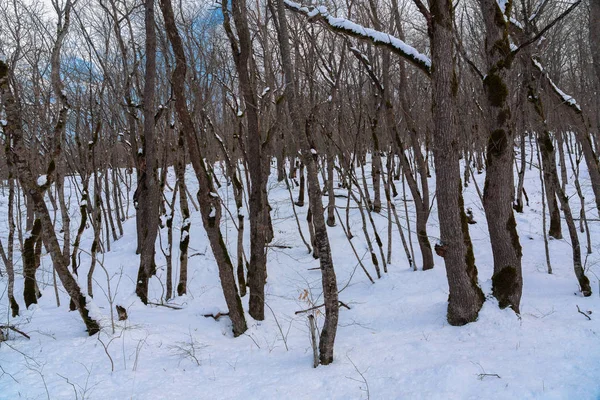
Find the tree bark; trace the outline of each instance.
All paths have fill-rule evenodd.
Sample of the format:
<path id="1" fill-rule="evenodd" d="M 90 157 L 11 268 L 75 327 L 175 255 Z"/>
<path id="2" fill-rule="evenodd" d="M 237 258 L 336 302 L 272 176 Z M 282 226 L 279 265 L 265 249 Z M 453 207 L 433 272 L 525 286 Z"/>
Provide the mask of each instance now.
<path id="1" fill-rule="evenodd" d="M 317 168 L 317 160 L 318 154 L 313 154 L 314 149 L 311 145 L 311 123 L 303 124 L 297 90 L 294 85 L 295 80 L 290 52 L 289 37 L 283 0 L 276 0 L 276 13 L 279 24 L 279 46 L 281 53 L 285 82 L 285 93 L 293 127 L 299 140 L 302 153 L 302 158 L 307 170 L 310 208 L 313 215 L 313 223 L 315 231 L 315 246 L 318 250 L 322 279 L 322 283 L 325 308 L 325 319 L 319 342 L 320 363 L 324 365 L 332 363 L 334 358 L 334 344 L 336 335 L 339 312 L 337 281 L 333 264 L 325 219 Z"/>
<path id="2" fill-rule="evenodd" d="M 268 227 L 267 222 L 268 209 L 266 188 L 267 176 L 263 167 L 263 149 L 258 117 L 258 106 L 250 64 L 252 53 L 252 44 L 248 21 L 246 3 L 239 0 L 231 0 L 231 10 L 237 34 L 236 38 L 226 17 L 224 21 L 224 26 L 231 45 L 234 60 L 238 74 L 239 82 L 245 104 L 245 112 L 247 119 L 247 148 L 250 155 L 247 159 L 251 183 L 249 203 L 250 213 L 254 217 L 250 219 L 250 262 L 248 266 L 249 312 L 252 317 L 257 320 L 264 320 L 264 289 L 266 281 L 266 270 L 267 266 L 266 249 Z M 226 6 L 226 0 L 223 3 L 223 12 L 228 13 Z"/>
<path id="3" fill-rule="evenodd" d="M 598 40 L 598 32 L 600 32 L 600 0 L 590 0 L 589 33 L 589 41 L 595 75 L 596 77 L 597 87 L 600 87 L 600 40 Z"/>
<path id="4" fill-rule="evenodd" d="M 43 195 L 43 190 L 47 188 L 46 185 L 38 186 L 27 160 L 28 152 L 23 138 L 21 112 L 18 104 L 9 86 L 8 71 L 8 65 L 0 59 L 0 93 L 6 114 L 7 124 L 5 128 L 12 145 L 7 155 L 8 162 L 14 167 L 23 188 L 30 195 L 41 224 L 42 235 L 45 245 L 51 256 L 54 267 L 65 289 L 75 304 L 90 335 L 99 332 L 99 324 L 89 314 L 86 297 L 82 294 L 77 282 L 69 272 L 60 247 Z M 51 161 L 49 170 L 53 169 L 54 161 Z"/>
<path id="5" fill-rule="evenodd" d="M 187 68 L 185 51 L 175 20 L 171 0 L 161 0 L 160 5 L 165 23 L 165 28 L 176 59 L 176 64 L 172 78 L 173 92 L 178 94 L 175 98 L 175 105 L 181 128 L 185 134 L 186 141 L 192 164 L 199 182 L 199 189 L 197 196 L 203 221 L 218 268 L 222 287 L 232 325 L 234 337 L 244 333 L 247 328 L 241 301 L 235 282 L 232 263 L 220 229 L 220 223 L 222 211 L 220 201 L 214 194 L 214 186 L 197 142 L 195 126 L 188 108 L 187 98 L 185 90 L 185 80 Z"/>
<path id="6" fill-rule="evenodd" d="M 446 249 L 444 258 L 449 287 L 449 294 L 447 320 L 452 325 L 463 325 L 476 320 L 484 301 L 484 295 L 478 284 L 474 255 L 464 208 L 459 162 L 460 140 L 456 123 L 457 114 L 455 108 L 458 85 L 454 62 L 453 15 L 452 4 L 443 0 L 430 0 L 429 4 L 432 18 L 431 41 L 432 57 L 432 76 L 433 115 L 434 125 L 433 134 L 434 144 L 433 148 L 436 176 L 437 198 L 441 245 Z"/>
<path id="7" fill-rule="evenodd" d="M 155 245 L 158 229 L 160 196 L 158 184 L 156 177 L 157 163 L 157 157 L 155 133 L 155 117 L 156 63 L 156 37 L 154 4 L 153 0 L 146 0 L 145 4 L 146 62 L 145 78 L 143 99 L 144 103 L 143 111 L 144 117 L 143 144 L 137 193 L 138 212 L 136 217 L 138 222 L 137 229 L 141 231 L 139 247 L 140 251 L 140 260 L 136 288 L 136 293 L 144 304 L 148 304 L 148 291 L 149 279 L 156 273 L 155 256 Z"/>
<path id="8" fill-rule="evenodd" d="M 185 180 L 185 138 L 182 130 L 179 131 L 179 151 L 176 166 L 176 172 L 179 189 L 180 209 L 183 222 L 182 222 L 179 247 L 179 254 L 180 268 L 179 281 L 177 287 L 177 293 L 180 297 L 187 293 L 187 278 L 188 262 L 189 234 L 191 226 L 190 213 L 187 194 L 187 186 Z"/>
<path id="9" fill-rule="evenodd" d="M 492 278 L 492 290 L 499 303 L 500 308 L 511 307 L 516 313 L 520 312 L 519 306 L 522 293 L 521 247 L 512 206 L 514 191 L 513 157 L 514 153 L 514 134 L 511 124 L 511 113 L 508 101 L 509 91 L 506 80 L 512 63 L 512 54 L 508 37 L 508 22 L 512 6 L 512 0 L 507 1 L 503 11 L 496 0 L 479 0 L 484 19 L 486 31 L 485 47 L 487 66 L 487 73 L 483 81 L 489 115 L 487 122 L 489 134 L 487 150 L 486 176 L 483 197 L 484 208 L 488 225 L 494 262 L 494 272 Z"/>

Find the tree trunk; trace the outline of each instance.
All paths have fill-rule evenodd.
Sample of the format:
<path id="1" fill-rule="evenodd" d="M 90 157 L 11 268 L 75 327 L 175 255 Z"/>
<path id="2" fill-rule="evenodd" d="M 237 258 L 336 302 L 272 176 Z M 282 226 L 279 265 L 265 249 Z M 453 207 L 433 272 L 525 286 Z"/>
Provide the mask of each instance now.
<path id="1" fill-rule="evenodd" d="M 250 219 L 250 262 L 248 266 L 249 312 L 252 317 L 257 320 L 264 320 L 264 302 L 267 262 L 266 255 L 268 207 L 266 191 L 267 175 L 263 166 L 263 149 L 258 117 L 258 107 L 254 85 L 254 78 L 250 68 L 250 63 L 252 55 L 252 45 L 245 2 L 238 0 L 231 0 L 231 10 L 237 34 L 237 40 L 227 20 L 224 25 L 231 45 L 240 85 L 245 104 L 245 112 L 247 119 L 247 147 L 250 155 L 247 159 L 251 182 L 249 204 L 250 212 L 254 217 Z M 230 12 L 224 8 L 223 12 Z"/>
<path id="2" fill-rule="evenodd" d="M 185 93 L 185 79 L 187 69 L 185 51 L 176 25 L 171 0 L 161 0 L 160 5 L 165 23 L 165 28 L 176 59 L 176 65 L 172 79 L 173 91 L 178 94 L 175 99 L 175 105 L 181 128 L 185 134 L 186 141 L 192 164 L 199 182 L 199 189 L 197 196 L 203 221 L 215 260 L 218 266 L 221 284 L 232 324 L 234 337 L 244 333 L 247 328 L 241 301 L 238 292 L 233 271 L 233 266 L 220 230 L 221 206 L 219 199 L 213 196 L 214 185 L 205 164 L 204 158 L 198 145 L 195 126 L 188 108 L 187 97 Z"/>
<path id="3" fill-rule="evenodd" d="M 494 262 L 494 272 L 492 278 L 492 290 L 499 303 L 500 308 L 511 307 L 516 313 L 520 312 L 519 306 L 522 293 L 521 247 L 519 239 L 512 205 L 514 192 L 513 158 L 514 152 L 514 134 L 511 124 L 511 113 L 508 101 L 509 91 L 506 81 L 512 62 L 512 57 L 508 35 L 508 20 L 511 11 L 512 1 L 507 1 L 504 11 L 495 0 L 479 0 L 486 28 L 486 57 L 488 70 L 483 83 L 490 117 L 487 119 L 489 136 L 488 140 L 486 172 L 483 201 L 490 237 Z"/>
<path id="4" fill-rule="evenodd" d="M 434 127 L 433 132 L 434 144 L 433 148 L 436 178 L 438 213 L 440 228 L 441 245 L 445 250 L 444 258 L 449 286 L 449 298 L 447 320 L 452 325 L 462 325 L 475 321 L 484 301 L 484 295 L 478 284 L 476 266 L 464 208 L 459 161 L 459 137 L 455 120 L 457 116 L 455 108 L 458 85 L 454 62 L 453 15 L 452 4 L 442 0 L 429 0 L 432 19 L 431 40 L 432 56 L 432 86 Z"/>
<path id="5" fill-rule="evenodd" d="M 311 145 L 311 123 L 303 124 L 297 91 L 294 85 L 295 81 L 290 52 L 289 37 L 283 0 L 278 0 L 276 13 L 279 24 L 279 42 L 286 85 L 285 90 L 287 102 L 293 125 L 301 146 L 303 161 L 307 168 L 310 209 L 313 215 L 313 223 L 315 231 L 315 244 L 318 249 L 319 258 L 322 276 L 322 282 L 325 310 L 325 319 L 319 342 L 320 363 L 326 365 L 333 362 L 333 353 L 339 313 L 338 293 L 336 276 L 331 255 L 331 250 L 324 215 L 324 209 L 322 201 L 320 185 L 318 180 L 317 161 L 318 154 L 314 154 Z"/>
<path id="6" fill-rule="evenodd" d="M 14 97 L 9 86 L 8 67 L 4 61 L 0 60 L 0 93 L 6 115 L 7 123 L 5 127 L 5 131 L 13 145 L 9 150 L 7 157 L 10 166 L 14 167 L 23 188 L 30 194 L 41 224 L 41 232 L 45 245 L 51 256 L 54 267 L 64 287 L 79 311 L 83 321 L 87 328 L 89 336 L 99 332 L 99 324 L 89 314 L 86 297 L 82 295 L 77 282 L 69 272 L 65 261 L 44 199 L 43 192 L 49 185 L 38 186 L 37 181 L 30 168 L 27 157 L 28 152 L 23 138 L 21 112 L 19 104 Z M 54 161 L 50 161 L 49 172 L 53 171 Z"/>
<path id="7" fill-rule="evenodd" d="M 598 86 L 600 84 L 600 42 L 598 39 L 598 32 L 600 32 L 600 0 L 590 0 L 589 36 L 589 40 L 593 63 L 594 70 L 596 77 Z"/>
<path id="8" fill-rule="evenodd" d="M 24 244 L 23 251 L 23 264 L 24 286 L 23 294 L 26 307 L 27 308 L 32 304 L 37 304 L 38 295 L 37 290 L 36 274 L 38 263 L 36 263 L 36 245 L 41 233 L 41 223 L 40 219 L 35 219 L 32 230 L 27 233 Z"/>
<path id="9" fill-rule="evenodd" d="M 190 239 L 189 234 L 191 226 L 190 213 L 187 194 L 187 186 L 185 180 L 185 145 L 183 131 L 180 130 L 179 137 L 179 152 L 176 167 L 177 180 L 179 187 L 180 210 L 182 217 L 182 222 L 179 247 L 179 256 L 180 268 L 179 281 L 177 287 L 177 293 L 180 297 L 187 293 L 188 248 Z"/>
<path id="10" fill-rule="evenodd" d="M 153 0 L 146 0 L 145 8 L 146 58 L 144 92 L 143 96 L 144 102 L 144 121 L 142 158 L 138 186 L 138 202 L 137 227 L 141 232 L 139 247 L 140 247 L 140 260 L 136 288 L 136 293 L 145 305 L 148 301 L 148 286 L 150 277 L 156 273 L 155 256 L 155 243 L 158 230 L 160 194 L 156 177 L 157 163 L 157 157 L 155 133 L 155 117 L 156 63 L 156 38 L 154 4 Z"/>
<path id="11" fill-rule="evenodd" d="M 14 233 L 15 229 L 14 214 L 15 181 L 13 174 L 13 170 L 9 164 L 8 168 L 9 172 L 9 185 L 8 208 L 8 220 L 9 228 L 6 253 L 6 268 L 8 277 L 8 297 L 13 318 L 19 314 L 19 306 L 14 297 Z M 11 140 L 7 137 L 7 145 Z"/>

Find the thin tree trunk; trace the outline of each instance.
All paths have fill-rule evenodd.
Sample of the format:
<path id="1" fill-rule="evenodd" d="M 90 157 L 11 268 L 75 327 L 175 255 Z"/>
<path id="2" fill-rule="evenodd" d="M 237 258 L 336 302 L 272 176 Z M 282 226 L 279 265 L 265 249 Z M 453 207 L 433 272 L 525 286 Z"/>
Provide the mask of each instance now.
<path id="1" fill-rule="evenodd" d="M 221 212 L 221 205 L 218 198 L 213 197 L 214 185 L 205 164 L 204 158 L 197 143 L 196 131 L 194 123 L 188 109 L 187 97 L 185 93 L 185 81 L 187 66 L 185 51 L 176 24 L 171 0 L 161 0 L 160 5 L 168 38 L 176 58 L 176 65 L 172 79 L 173 91 L 178 94 L 175 99 L 175 105 L 181 128 L 185 134 L 186 141 L 192 164 L 199 182 L 199 189 L 197 197 L 204 226 L 206 230 L 213 254 L 219 270 L 219 275 L 233 330 L 234 337 L 244 333 L 247 328 L 241 301 L 235 282 L 232 263 L 220 229 Z"/>
<path id="2" fill-rule="evenodd" d="M 277 11 L 273 13 L 279 21 L 279 43 L 284 73 L 286 98 L 293 126 L 298 138 L 302 152 L 302 157 L 307 169 L 310 207 L 313 213 L 313 223 L 315 230 L 315 244 L 318 249 L 322 278 L 322 282 L 325 310 L 325 319 L 319 342 L 320 363 L 324 365 L 332 363 L 334 358 L 334 344 L 336 335 L 339 312 L 337 281 L 333 264 L 325 219 L 317 168 L 317 154 L 312 154 L 314 149 L 310 146 L 312 134 L 310 120 L 305 126 L 302 122 L 301 110 L 297 90 L 294 85 L 295 81 L 290 52 L 289 37 L 283 0 L 276 0 Z"/>
<path id="3" fill-rule="evenodd" d="M 156 37 L 154 4 L 153 0 L 146 0 L 145 5 L 145 30 L 146 36 L 145 55 L 146 61 L 144 91 L 143 96 L 144 102 L 143 115 L 144 113 L 143 145 L 141 157 L 140 170 L 137 192 L 138 212 L 136 218 L 138 222 L 137 227 L 141 232 L 139 247 L 140 253 L 140 263 L 136 286 L 136 294 L 145 305 L 148 301 L 148 291 L 149 279 L 156 273 L 155 256 L 155 243 L 158 230 L 160 194 L 156 177 L 157 167 L 157 156 L 155 130 L 156 64 Z"/>
<path id="4" fill-rule="evenodd" d="M 5 129 L 12 144 L 7 156 L 10 166 L 14 168 L 25 191 L 31 194 L 32 200 L 41 223 L 41 232 L 45 245 L 51 256 L 53 264 L 64 287 L 79 311 L 83 321 L 87 328 L 89 336 L 99 332 L 99 324 L 89 314 L 86 298 L 82 294 L 77 282 L 69 272 L 54 230 L 48 209 L 44 200 L 43 191 L 50 186 L 51 180 L 45 185 L 39 186 L 29 166 L 27 156 L 28 152 L 24 142 L 19 104 L 14 97 L 9 86 L 8 73 L 8 67 L 4 61 L 0 60 L 0 93 L 6 115 L 7 123 Z M 69 13 L 66 12 L 63 28 L 59 36 L 66 34 L 66 27 L 68 27 Z M 60 50 L 60 46 L 55 43 L 55 51 Z M 66 7 L 70 7 L 71 3 L 67 2 Z M 65 121 L 59 118 L 58 123 Z M 50 166 L 55 163 L 51 161 Z"/>
<path id="5" fill-rule="evenodd" d="M 27 308 L 32 304 L 37 304 L 38 295 L 37 291 L 36 274 L 38 263 L 36 263 L 36 244 L 40 238 L 42 228 L 40 219 L 35 219 L 32 230 L 27 232 L 24 244 L 23 253 L 23 265 L 24 285 L 23 294 L 26 307 Z"/>
<path id="6" fill-rule="evenodd" d="M 545 254 L 547 269 L 548 274 L 552 274 L 552 269 L 549 250 L 548 240 L 546 230 L 546 204 L 544 196 L 542 194 L 541 198 L 542 204 L 542 223 L 544 243 Z M 542 188 L 542 192 L 544 192 L 545 181 L 543 175 L 543 169 L 540 154 L 540 150 L 537 153 L 539 168 L 540 184 Z"/>
<path id="7" fill-rule="evenodd" d="M 257 320 L 264 320 L 264 303 L 267 261 L 266 257 L 268 205 L 266 191 L 267 175 L 263 167 L 263 149 L 258 117 L 258 108 L 254 86 L 253 76 L 250 70 L 250 63 L 252 55 L 252 47 L 251 36 L 248 24 L 247 5 L 239 0 L 231 0 L 231 12 L 223 6 L 223 12 L 232 14 L 237 34 L 236 38 L 227 19 L 226 18 L 224 26 L 231 45 L 240 85 L 245 104 L 245 114 L 247 118 L 247 142 L 248 150 L 251 155 L 247 160 L 251 183 L 250 187 L 249 212 L 255 217 L 250 220 L 250 262 L 248 266 L 249 312 L 252 317 Z"/>
<path id="8" fill-rule="evenodd" d="M 177 293 L 180 297 L 187 293 L 188 250 L 190 238 L 191 218 L 190 210 L 188 205 L 187 186 L 185 180 L 185 138 L 182 130 L 179 131 L 179 144 L 180 148 L 176 165 L 176 171 L 177 181 L 179 188 L 180 211 L 182 216 L 182 221 L 179 246 L 179 260 L 180 266 L 179 281 L 177 287 Z"/>

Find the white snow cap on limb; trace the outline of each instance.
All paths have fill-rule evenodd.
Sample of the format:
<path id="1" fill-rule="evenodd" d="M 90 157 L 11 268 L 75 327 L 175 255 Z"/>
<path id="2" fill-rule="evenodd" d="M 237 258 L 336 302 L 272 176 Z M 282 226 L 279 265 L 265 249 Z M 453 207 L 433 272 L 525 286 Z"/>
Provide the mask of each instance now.
<path id="1" fill-rule="evenodd" d="M 286 7 L 294 11 L 302 14 L 313 20 L 319 17 L 332 29 L 360 39 L 367 40 L 376 45 L 383 45 L 404 58 L 428 74 L 431 72 L 431 59 L 414 48 L 403 41 L 389 34 L 365 27 L 349 20 L 344 18 L 333 17 L 329 13 L 327 8 L 323 6 L 303 6 L 296 2 L 289 0 L 283 0 Z"/>
<path id="2" fill-rule="evenodd" d="M 37 185 L 40 186 L 44 186 L 47 182 L 47 177 L 46 175 L 42 175 L 38 177 L 37 181 Z"/>
<path id="3" fill-rule="evenodd" d="M 581 108 L 574 97 L 569 95 L 564 92 L 554 83 L 550 77 L 545 71 L 543 67 L 539 61 L 532 57 L 532 61 L 534 65 L 541 73 L 545 75 L 553 89 L 563 100 L 564 102 L 573 107 L 577 110 L 581 112 Z"/>
<path id="4" fill-rule="evenodd" d="M 498 8 L 499 6 L 500 10 L 505 17 L 506 20 L 506 10 L 508 1 L 506 0 L 497 0 Z"/>

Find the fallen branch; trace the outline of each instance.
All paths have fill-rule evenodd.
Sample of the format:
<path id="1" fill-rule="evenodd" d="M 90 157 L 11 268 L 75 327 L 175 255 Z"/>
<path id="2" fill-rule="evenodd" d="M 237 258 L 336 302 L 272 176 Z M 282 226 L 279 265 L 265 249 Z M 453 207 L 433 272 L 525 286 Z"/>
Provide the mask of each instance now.
<path id="1" fill-rule="evenodd" d="M 149 305 L 159 306 L 168 308 L 172 309 L 179 310 L 183 309 L 183 307 L 167 304 L 162 304 L 158 303 L 148 302 Z"/>
<path id="2" fill-rule="evenodd" d="M 478 380 L 482 380 L 486 377 L 495 377 L 499 379 L 501 379 L 501 377 L 497 374 L 492 374 L 482 373 L 478 374 Z"/>
<path id="3" fill-rule="evenodd" d="M 229 312 L 222 313 L 218 312 L 217 314 L 204 314 L 203 316 L 206 318 L 212 318 L 216 321 L 218 321 L 220 317 L 225 316 L 229 316 Z"/>
<path id="4" fill-rule="evenodd" d="M 27 339 L 31 339 L 31 337 L 27 334 L 12 325 L 0 325 L 0 329 L 8 329 L 18 333 L 27 338 Z"/>
<path id="5" fill-rule="evenodd" d="M 267 245 L 268 249 L 269 248 L 288 249 L 292 249 L 293 248 L 292 246 L 284 245 L 272 244 Z"/>
<path id="6" fill-rule="evenodd" d="M 578 312 L 583 315 L 589 320 L 591 320 L 591 318 L 588 314 L 592 313 L 590 312 L 592 311 L 582 312 L 580 309 L 578 305 L 576 305 Z"/>
<path id="7" fill-rule="evenodd" d="M 307 312 L 323 307 L 326 304 L 322 304 L 304 310 L 300 310 L 295 312 L 296 315 L 299 314 Z M 338 300 L 340 306 L 344 307 L 350 310 L 351 309 L 348 305 L 343 302 Z"/>

